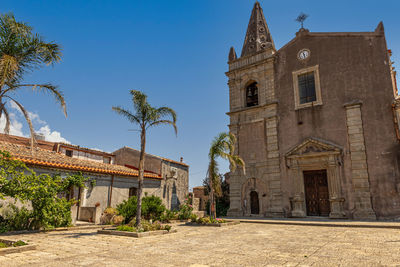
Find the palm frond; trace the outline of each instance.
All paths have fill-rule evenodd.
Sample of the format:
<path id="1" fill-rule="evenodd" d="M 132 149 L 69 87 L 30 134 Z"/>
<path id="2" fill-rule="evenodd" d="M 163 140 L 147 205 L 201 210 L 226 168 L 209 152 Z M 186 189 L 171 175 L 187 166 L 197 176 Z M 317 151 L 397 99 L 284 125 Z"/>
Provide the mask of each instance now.
<path id="1" fill-rule="evenodd" d="M 62 54 L 60 46 L 57 44 L 52 42 L 48 43 L 46 43 L 42 41 L 40 41 L 38 51 L 38 53 L 41 57 L 44 63 L 48 65 L 53 64 L 57 62 L 60 62 Z"/>
<path id="2" fill-rule="evenodd" d="M 177 127 L 175 123 L 175 122 L 168 120 L 158 120 L 160 121 L 155 121 L 149 124 L 148 127 L 148 128 L 150 127 L 159 125 L 164 124 L 173 126 L 176 136 L 177 134 Z"/>
<path id="3" fill-rule="evenodd" d="M 236 137 L 231 133 L 226 133 L 224 132 L 217 135 L 212 142 L 209 153 L 209 157 L 210 161 L 208 170 L 209 174 L 210 182 L 210 186 L 213 186 L 213 189 L 216 193 L 220 191 L 221 182 L 220 181 L 218 166 L 216 159 L 219 158 L 225 159 L 229 161 L 231 167 L 231 171 L 235 171 L 238 165 L 243 168 L 243 172 L 245 173 L 245 163 L 239 155 L 235 155 L 234 153 L 236 141 Z"/>
<path id="4" fill-rule="evenodd" d="M 130 112 L 130 111 L 118 106 L 114 106 L 113 108 L 112 106 L 112 110 L 121 115 L 127 118 L 130 122 L 139 124 L 140 125 L 142 124 L 141 120 L 136 116 Z"/>
<path id="5" fill-rule="evenodd" d="M 4 133 L 8 135 L 10 132 L 10 117 L 8 111 L 4 105 L 3 103 L 2 113 L 0 113 L 5 115 L 6 122 L 4 130 Z"/>
<path id="6" fill-rule="evenodd" d="M 19 108 L 23 114 L 29 126 L 31 137 L 31 143 L 32 153 L 33 151 L 33 146 L 35 142 L 34 130 L 29 114 L 25 109 L 19 102 L 12 98 L 8 96 L 5 96 L 15 103 Z"/>
<path id="7" fill-rule="evenodd" d="M 1 93 L 1 96 L 4 96 L 11 91 L 14 91 L 20 88 L 27 87 L 31 87 L 33 91 L 40 92 L 47 92 L 53 95 L 55 99 L 60 105 L 62 109 L 65 116 L 67 117 L 66 104 L 62 91 L 58 90 L 56 86 L 46 83 L 48 84 L 18 84 L 12 85 L 10 86 Z"/>

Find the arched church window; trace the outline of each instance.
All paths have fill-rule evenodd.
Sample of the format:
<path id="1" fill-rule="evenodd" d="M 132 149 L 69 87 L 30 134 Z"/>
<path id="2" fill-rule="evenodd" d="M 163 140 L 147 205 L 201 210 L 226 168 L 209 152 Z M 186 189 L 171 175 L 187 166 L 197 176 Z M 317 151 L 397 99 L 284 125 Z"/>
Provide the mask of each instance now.
<path id="1" fill-rule="evenodd" d="M 258 92 L 257 83 L 255 82 L 253 83 L 252 83 L 246 87 L 246 107 L 258 106 Z"/>

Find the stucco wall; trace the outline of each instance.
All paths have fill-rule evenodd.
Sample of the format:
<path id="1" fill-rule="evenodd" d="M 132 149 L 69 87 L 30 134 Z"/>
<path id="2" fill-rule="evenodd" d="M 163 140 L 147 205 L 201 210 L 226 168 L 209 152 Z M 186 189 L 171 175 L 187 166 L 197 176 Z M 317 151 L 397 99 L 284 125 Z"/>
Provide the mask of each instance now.
<path id="1" fill-rule="evenodd" d="M 162 178 L 158 187 L 154 187 L 152 194 L 159 196 L 162 199 L 165 206 L 170 209 L 175 209 L 179 208 L 179 205 L 183 203 L 184 199 L 188 193 L 189 167 L 185 165 L 176 163 L 154 156 L 146 154 L 145 163 L 145 170 L 160 174 Z M 140 152 L 136 150 L 126 147 L 124 147 L 114 152 L 116 157 L 115 160 L 116 164 L 122 165 L 126 164 L 138 168 Z"/>
<path id="2" fill-rule="evenodd" d="M 132 149 L 128 147 L 124 147 L 112 153 L 115 155 L 115 164 L 122 165 L 128 164 L 129 165 L 138 168 L 140 156 L 140 151 Z M 161 159 L 150 155 L 146 154 L 145 159 L 145 170 L 153 172 L 157 174 L 161 174 Z"/>

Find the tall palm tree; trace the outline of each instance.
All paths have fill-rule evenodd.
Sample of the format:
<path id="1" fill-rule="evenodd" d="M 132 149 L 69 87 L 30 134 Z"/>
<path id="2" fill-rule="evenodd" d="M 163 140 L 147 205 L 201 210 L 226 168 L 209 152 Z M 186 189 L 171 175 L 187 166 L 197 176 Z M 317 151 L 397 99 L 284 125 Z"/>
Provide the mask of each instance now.
<path id="1" fill-rule="evenodd" d="M 62 92 L 55 86 L 49 83 L 37 84 L 36 83 L 26 84 L 22 83 L 24 74 L 28 72 L 46 65 L 51 65 L 61 60 L 61 50 L 59 45 L 53 42 L 45 42 L 41 36 L 33 32 L 33 28 L 25 23 L 16 21 L 13 13 L 0 15 L 0 117 L 4 115 L 6 122 L 4 132 L 9 135 L 10 127 L 10 117 L 6 106 L 7 102 L 14 102 L 22 112 L 29 126 L 31 137 L 31 144 L 33 147 L 34 139 L 34 131 L 29 114 L 23 106 L 14 98 L 13 93 L 23 88 L 32 88 L 33 91 L 50 93 L 61 106 L 66 117 L 66 104 Z"/>
<path id="2" fill-rule="evenodd" d="M 228 160 L 230 163 L 230 167 L 232 172 L 236 170 L 237 166 L 241 166 L 245 173 L 245 163 L 239 155 L 235 155 L 235 149 L 236 139 L 235 135 L 231 133 L 227 133 L 223 132 L 218 135 L 213 141 L 210 148 L 209 155 L 209 159 L 208 176 L 210 191 L 210 203 L 211 201 L 210 210 L 211 208 L 210 215 L 216 218 L 215 201 L 215 196 L 222 196 L 221 184 L 221 180 L 219 176 L 219 168 L 217 158 L 222 158 Z"/>
<path id="3" fill-rule="evenodd" d="M 146 136 L 146 131 L 151 127 L 163 124 L 172 125 L 177 135 L 176 114 L 174 110 L 168 107 L 164 107 L 156 108 L 151 106 L 147 101 L 147 95 L 138 90 L 131 90 L 130 93 L 132 97 L 133 105 L 133 112 L 118 106 L 111 108 L 117 113 L 127 118 L 130 122 L 139 126 L 140 130 L 141 150 L 140 149 L 139 170 L 138 180 L 137 201 L 136 226 L 141 228 L 141 216 L 142 196 L 143 184 L 144 170 L 145 158 Z"/>

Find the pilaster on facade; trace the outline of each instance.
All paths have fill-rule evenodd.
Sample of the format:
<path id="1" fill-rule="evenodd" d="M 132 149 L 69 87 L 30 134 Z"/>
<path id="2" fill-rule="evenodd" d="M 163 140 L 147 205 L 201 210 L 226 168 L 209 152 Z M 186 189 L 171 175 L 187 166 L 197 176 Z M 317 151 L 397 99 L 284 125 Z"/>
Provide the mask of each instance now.
<path id="1" fill-rule="evenodd" d="M 372 208 L 368 168 L 364 135 L 364 131 L 361 113 L 361 102 L 352 102 L 354 103 L 345 104 L 347 130 L 349 147 L 350 153 L 352 182 L 355 198 L 355 210 L 353 214 L 354 219 L 369 219 L 376 220 L 376 215 Z"/>
<path id="2" fill-rule="evenodd" d="M 265 119 L 266 138 L 267 150 L 266 169 L 266 173 L 268 181 L 268 187 L 270 198 L 270 205 L 267 216 L 283 216 L 282 197 L 281 180 L 280 159 L 280 155 L 278 141 L 278 117 L 275 115 Z M 275 105 L 275 113 L 276 111 L 277 105 Z"/>

